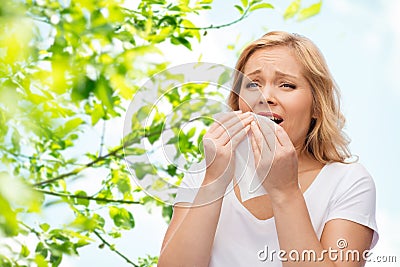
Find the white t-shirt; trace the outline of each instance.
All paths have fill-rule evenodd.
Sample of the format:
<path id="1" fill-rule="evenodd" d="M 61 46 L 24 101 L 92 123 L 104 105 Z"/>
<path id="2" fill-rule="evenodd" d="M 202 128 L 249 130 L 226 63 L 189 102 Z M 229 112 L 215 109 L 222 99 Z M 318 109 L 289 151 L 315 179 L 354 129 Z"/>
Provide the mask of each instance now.
<path id="1" fill-rule="evenodd" d="M 319 239 L 320 239 L 325 224 L 330 220 L 338 218 L 345 219 L 364 225 L 374 230 L 371 248 L 373 248 L 378 240 L 378 235 L 375 217 L 376 193 L 374 182 L 367 170 L 359 163 L 344 164 L 340 163 L 329 163 L 324 166 L 313 182 L 303 194 L 308 208 L 313 227 Z M 209 267 L 241 266 L 245 267 L 252 266 L 282 266 L 281 262 L 278 257 L 279 247 L 274 217 L 266 220 L 259 220 L 247 210 L 240 202 L 232 189 L 234 183 L 230 183 L 224 197 L 211 255 Z M 188 175 L 184 177 L 176 195 L 175 203 L 184 202 L 192 203 L 205 175 L 200 173 L 196 175 Z M 288 258 L 288 255 L 282 257 Z"/>

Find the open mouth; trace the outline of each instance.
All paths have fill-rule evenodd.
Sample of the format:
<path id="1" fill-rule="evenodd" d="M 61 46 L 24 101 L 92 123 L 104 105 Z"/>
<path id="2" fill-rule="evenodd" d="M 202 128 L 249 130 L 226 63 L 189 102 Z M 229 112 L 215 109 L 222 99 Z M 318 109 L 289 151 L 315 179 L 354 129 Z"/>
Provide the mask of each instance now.
<path id="1" fill-rule="evenodd" d="M 270 118 L 271 120 L 277 124 L 279 124 L 283 122 L 283 120 L 281 119 L 274 118 Z"/>
<path id="2" fill-rule="evenodd" d="M 270 112 L 261 112 L 257 114 L 268 118 L 277 124 L 279 124 L 283 122 L 284 121 L 281 116 L 280 116 L 277 114 Z"/>

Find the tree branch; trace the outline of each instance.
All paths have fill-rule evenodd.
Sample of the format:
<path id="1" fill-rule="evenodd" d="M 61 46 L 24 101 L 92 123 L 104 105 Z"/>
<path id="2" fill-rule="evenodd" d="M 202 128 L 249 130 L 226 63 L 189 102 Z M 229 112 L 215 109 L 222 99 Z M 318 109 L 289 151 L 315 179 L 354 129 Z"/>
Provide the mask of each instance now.
<path id="1" fill-rule="evenodd" d="M 96 201 L 102 201 L 110 203 L 132 204 L 141 204 L 141 202 L 137 201 L 122 200 L 103 198 L 94 197 L 90 196 L 78 195 L 69 194 L 57 192 L 48 191 L 46 190 L 34 188 L 36 189 L 33 189 L 44 194 L 56 196 L 65 197 L 76 199 L 84 199 Z"/>
<path id="2" fill-rule="evenodd" d="M 218 29 L 231 26 L 232 25 L 239 22 L 247 17 L 249 12 L 250 6 L 249 7 L 245 9 L 241 17 L 231 22 L 219 25 L 213 26 L 215 25 L 211 25 L 203 27 L 188 27 L 177 25 L 178 28 L 190 30 L 201 30 Z M 130 13 L 134 13 L 139 15 L 143 15 L 142 13 L 137 11 L 126 8 L 121 8 L 125 11 L 126 11 Z"/>
<path id="3" fill-rule="evenodd" d="M 4 147 L 0 146 L 0 152 L 5 152 L 9 154 L 14 157 L 14 158 L 20 160 L 18 159 L 22 158 L 30 160 L 35 160 L 47 162 L 52 162 L 71 165 L 78 166 L 84 166 L 84 164 L 74 163 L 68 162 L 68 163 L 61 160 L 53 159 L 46 159 L 38 157 L 30 156 L 22 154 L 17 154 L 13 152 L 8 150 Z"/>
<path id="4" fill-rule="evenodd" d="M 134 263 L 127 257 L 116 249 L 115 248 L 114 246 L 109 243 L 95 230 L 93 232 L 103 243 L 104 244 L 109 247 L 109 249 L 117 254 L 121 257 L 128 263 L 132 265 L 133 266 L 138 267 L 140 266 Z"/>
<path id="5" fill-rule="evenodd" d="M 235 20 L 231 22 L 225 24 L 217 25 L 215 26 L 211 24 L 211 25 L 204 27 L 187 27 L 178 25 L 177 27 L 182 29 L 191 30 L 201 30 L 218 29 L 228 27 L 241 21 L 247 17 L 248 15 L 249 8 L 247 8 L 244 12 L 242 16 Z"/>
<path id="6" fill-rule="evenodd" d="M 106 127 L 104 126 L 106 126 L 106 122 L 107 121 L 103 120 L 102 133 L 100 142 L 99 155 L 100 157 L 102 154 L 102 152 L 104 144 L 105 131 Z"/>
<path id="7" fill-rule="evenodd" d="M 79 168 L 77 168 L 70 172 L 62 174 L 54 178 L 39 182 L 34 184 L 35 187 L 42 186 L 46 184 L 54 182 L 58 180 L 63 179 L 70 176 L 78 174 L 78 173 L 87 168 L 92 166 L 97 163 L 109 157 L 114 155 L 120 151 L 125 147 L 123 146 L 119 146 L 114 150 L 107 154 L 103 156 L 99 157 L 91 162 L 88 163 Z"/>
<path id="8" fill-rule="evenodd" d="M 82 167 L 74 169 L 74 170 L 67 173 L 62 174 L 56 177 L 46 180 L 33 184 L 34 187 L 37 187 L 45 185 L 68 177 L 79 173 L 83 170 L 94 165 L 95 164 L 106 159 L 107 158 L 111 156 L 116 156 L 117 153 L 124 149 L 125 145 L 131 144 L 136 142 L 142 138 L 147 137 L 147 138 L 156 134 L 158 134 L 158 132 L 148 132 L 150 133 L 134 138 L 133 140 L 129 140 L 127 141 L 123 144 L 107 154 L 103 156 L 101 156 L 91 162 L 88 163 L 83 165 Z M 163 131 L 169 130 L 175 127 L 182 125 L 179 123 L 168 128 L 163 129 Z"/>

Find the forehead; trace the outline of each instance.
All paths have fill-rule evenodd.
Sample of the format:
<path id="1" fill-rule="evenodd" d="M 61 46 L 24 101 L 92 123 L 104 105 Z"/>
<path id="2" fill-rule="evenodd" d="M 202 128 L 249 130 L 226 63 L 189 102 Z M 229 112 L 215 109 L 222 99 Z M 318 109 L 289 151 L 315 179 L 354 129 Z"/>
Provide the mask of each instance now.
<path id="1" fill-rule="evenodd" d="M 257 70 L 266 71 L 278 71 L 284 73 L 290 74 L 297 77 L 303 76 L 303 72 L 304 68 L 300 61 L 296 57 L 292 48 L 281 46 L 276 47 L 268 47 L 259 49 L 252 54 L 246 63 L 243 72 L 247 74 L 251 73 Z"/>

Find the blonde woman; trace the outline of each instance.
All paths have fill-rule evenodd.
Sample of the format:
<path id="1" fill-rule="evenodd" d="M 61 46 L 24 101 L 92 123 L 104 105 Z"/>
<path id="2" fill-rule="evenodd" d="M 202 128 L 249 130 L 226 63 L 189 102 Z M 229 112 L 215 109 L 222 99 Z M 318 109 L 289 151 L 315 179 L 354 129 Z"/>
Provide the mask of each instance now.
<path id="1" fill-rule="evenodd" d="M 210 127 L 203 139 L 207 168 L 204 176 L 199 179 L 183 178 L 183 184 L 189 187 L 200 187 L 192 194 L 177 193 L 173 216 L 164 239 L 159 260 L 159 266 L 245 266 L 363 266 L 369 254 L 368 250 L 376 244 L 378 237 L 375 216 L 375 185 L 370 175 L 360 163 L 346 163 L 351 155 L 348 148 L 348 141 L 342 131 L 345 121 L 339 107 L 338 91 L 321 52 L 310 40 L 300 35 L 283 32 L 270 32 L 249 45 L 241 54 L 236 67 L 240 74 L 235 76 L 234 85 L 228 102 L 233 111 L 226 113 Z M 234 176 L 235 150 L 246 136 L 250 137 L 258 177 L 262 178 L 262 186 L 268 193 L 243 201 Z"/>

